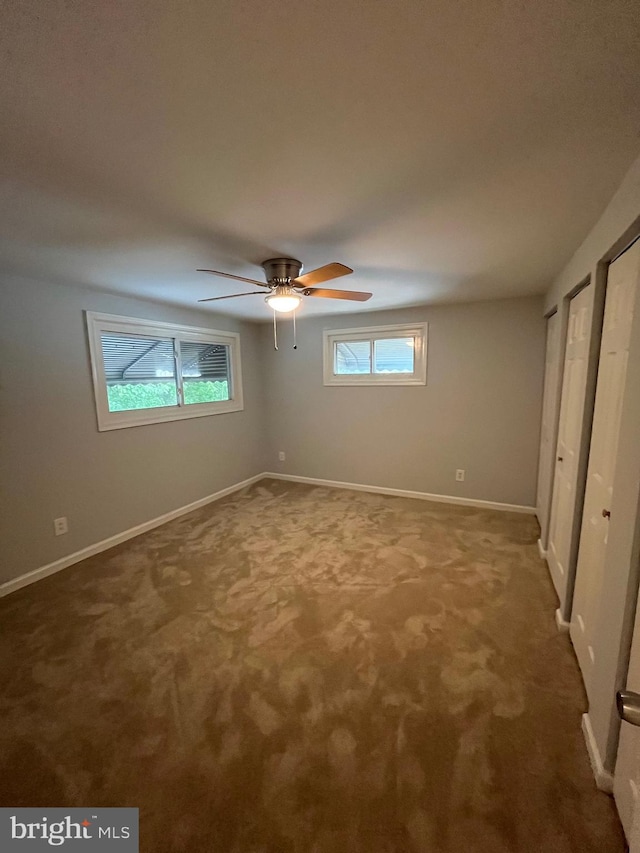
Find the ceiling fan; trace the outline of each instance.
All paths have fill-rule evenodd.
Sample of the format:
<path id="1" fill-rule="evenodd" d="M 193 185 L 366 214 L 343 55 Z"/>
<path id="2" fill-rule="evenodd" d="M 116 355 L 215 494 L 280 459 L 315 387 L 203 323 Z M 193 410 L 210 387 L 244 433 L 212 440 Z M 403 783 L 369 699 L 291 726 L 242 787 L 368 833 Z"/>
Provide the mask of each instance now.
<path id="1" fill-rule="evenodd" d="M 291 258 L 273 258 L 265 261 L 261 264 L 267 283 L 215 270 L 196 270 L 203 272 L 252 284 L 269 291 L 264 301 L 275 311 L 282 313 L 292 312 L 298 307 L 305 296 L 365 302 L 373 295 L 367 292 L 328 289 L 312 286 L 352 273 L 352 269 L 340 263 L 330 263 L 302 275 L 302 262 Z M 248 292 L 198 300 L 200 302 L 208 302 L 250 295 L 260 295 L 265 291 L 252 291 Z"/>

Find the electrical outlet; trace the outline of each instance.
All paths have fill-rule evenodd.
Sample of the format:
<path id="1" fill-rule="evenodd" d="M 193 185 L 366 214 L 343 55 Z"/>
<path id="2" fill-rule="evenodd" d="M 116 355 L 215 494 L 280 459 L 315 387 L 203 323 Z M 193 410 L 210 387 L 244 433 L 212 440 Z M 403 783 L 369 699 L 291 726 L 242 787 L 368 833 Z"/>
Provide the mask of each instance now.
<path id="1" fill-rule="evenodd" d="M 283 462 L 283 460 L 284 462 L 286 457 L 284 451 L 279 451 L 278 455 L 279 461 Z"/>
<path id="2" fill-rule="evenodd" d="M 456 472 L 455 479 L 460 482 L 464 481 L 465 477 L 465 470 L 463 469 L 457 469 Z"/>
<path id="3" fill-rule="evenodd" d="M 53 520 L 55 536 L 63 535 L 68 533 L 68 521 L 66 517 L 60 517 Z"/>

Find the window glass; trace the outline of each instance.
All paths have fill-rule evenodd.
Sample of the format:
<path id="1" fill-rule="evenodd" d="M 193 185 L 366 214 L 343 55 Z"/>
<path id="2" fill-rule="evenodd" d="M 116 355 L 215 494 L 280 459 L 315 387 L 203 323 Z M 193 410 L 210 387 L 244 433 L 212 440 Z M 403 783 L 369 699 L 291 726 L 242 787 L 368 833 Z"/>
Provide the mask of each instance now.
<path id="1" fill-rule="evenodd" d="M 180 341 L 184 404 L 193 404 L 231 400 L 229 361 L 229 349 L 227 345 Z"/>
<path id="2" fill-rule="evenodd" d="M 155 408 L 169 406 L 177 406 L 178 402 L 173 341 L 169 339 L 158 339 L 121 333 L 101 332 L 101 340 L 109 411 L 113 412 Z"/>
<path id="3" fill-rule="evenodd" d="M 358 341 L 341 341 L 336 343 L 335 348 L 335 367 L 334 371 L 336 375 L 365 374 L 371 374 L 371 346 L 370 341 L 364 340 Z"/>
<path id="4" fill-rule="evenodd" d="M 374 340 L 374 373 L 405 373 L 412 374 L 414 370 L 414 351 L 415 339 L 411 337 L 379 339 Z"/>

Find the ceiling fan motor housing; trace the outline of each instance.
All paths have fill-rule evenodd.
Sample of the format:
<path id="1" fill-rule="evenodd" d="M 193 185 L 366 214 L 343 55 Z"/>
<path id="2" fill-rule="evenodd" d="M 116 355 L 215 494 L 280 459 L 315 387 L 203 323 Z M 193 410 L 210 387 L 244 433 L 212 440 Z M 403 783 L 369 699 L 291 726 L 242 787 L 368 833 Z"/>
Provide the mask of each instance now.
<path id="1" fill-rule="evenodd" d="M 302 263 L 296 259 L 286 258 L 273 258 L 262 263 L 267 282 L 277 284 L 288 284 L 291 280 L 296 278 L 301 274 L 302 268 Z"/>

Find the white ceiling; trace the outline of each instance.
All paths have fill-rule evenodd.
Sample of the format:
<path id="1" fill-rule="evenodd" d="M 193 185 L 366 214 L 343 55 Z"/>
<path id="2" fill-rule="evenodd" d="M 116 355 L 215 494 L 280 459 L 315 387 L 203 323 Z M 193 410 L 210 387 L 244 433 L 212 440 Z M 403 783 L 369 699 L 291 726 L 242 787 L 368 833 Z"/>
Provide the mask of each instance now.
<path id="1" fill-rule="evenodd" d="M 203 265 L 261 279 L 259 261 L 284 254 L 299 258 L 308 270 L 334 260 L 354 267 L 355 273 L 334 286 L 374 291 L 365 309 L 535 293 L 544 290 L 589 230 L 640 149 L 640 17 L 635 0 L 513 0 L 405 0 L 370 2 L 351 0 L 189 0 L 0 0 L 0 220 L 0 269 L 53 281 L 65 281 L 192 306 L 202 297 L 245 291 L 244 285 L 194 272 Z M 215 309 L 258 319 L 269 317 L 262 300 L 249 297 L 215 304 Z M 306 299 L 303 314 L 363 309 L 362 304 Z"/>

